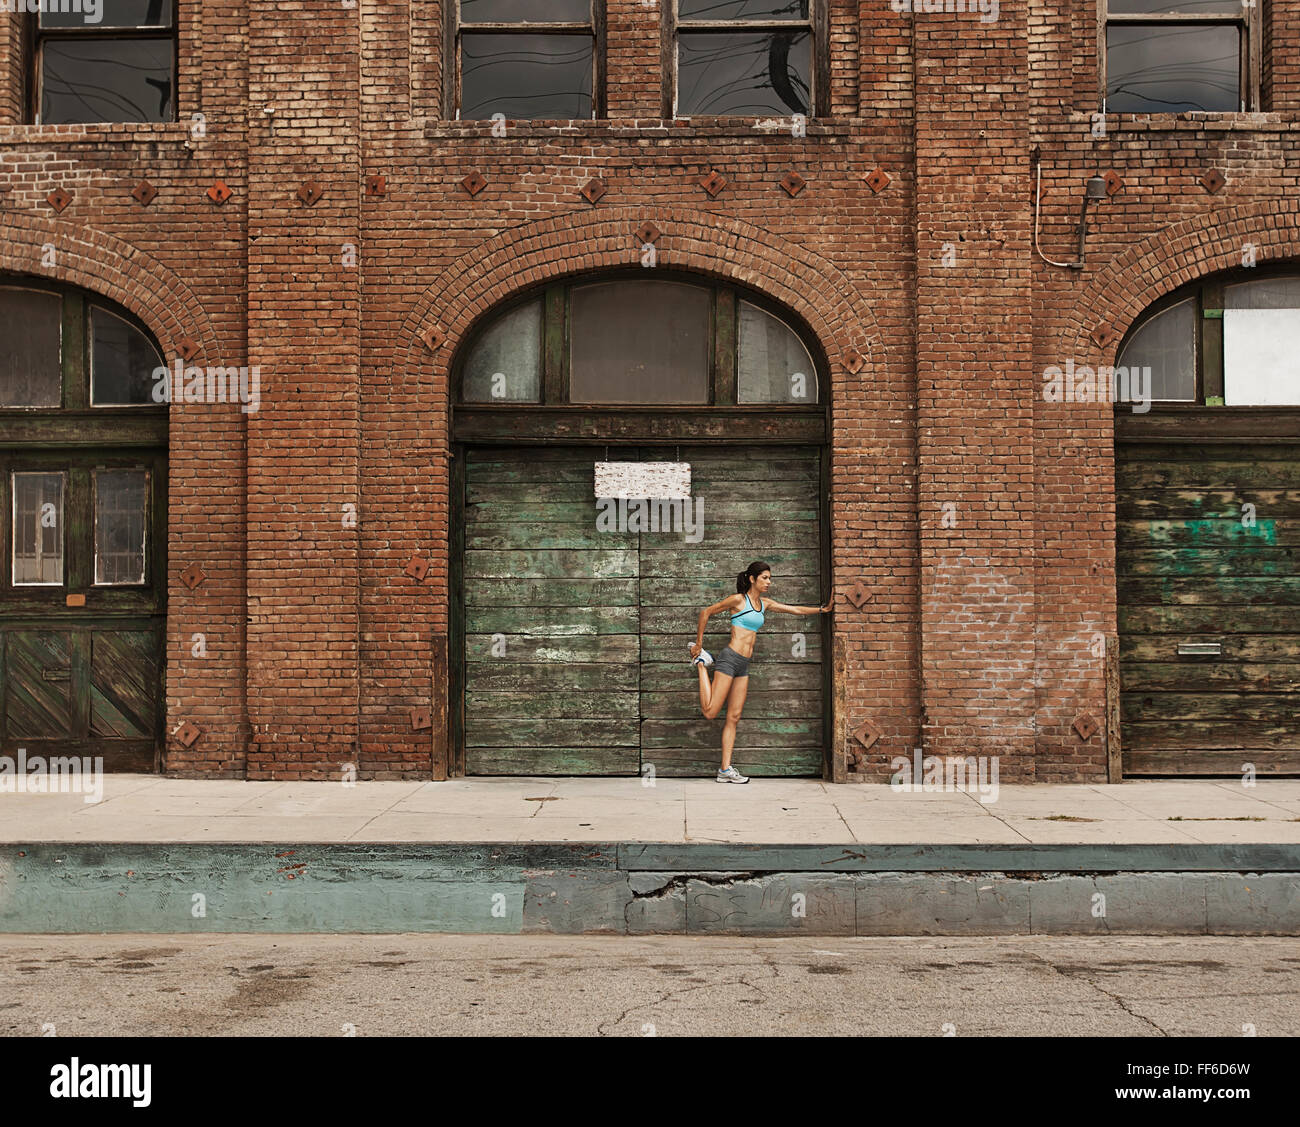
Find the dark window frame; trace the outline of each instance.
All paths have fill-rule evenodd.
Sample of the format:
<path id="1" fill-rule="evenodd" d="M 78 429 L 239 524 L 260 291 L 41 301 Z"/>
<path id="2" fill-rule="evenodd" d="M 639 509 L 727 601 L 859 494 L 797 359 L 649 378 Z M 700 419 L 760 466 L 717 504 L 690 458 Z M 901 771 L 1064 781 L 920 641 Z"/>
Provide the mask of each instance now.
<path id="1" fill-rule="evenodd" d="M 1248 7 L 1242 7 L 1239 13 L 1217 15 L 1200 13 L 1110 13 L 1108 0 L 1099 0 L 1097 8 L 1098 99 L 1105 113 L 1122 112 L 1126 117 L 1145 113 L 1158 114 L 1163 111 L 1112 111 L 1107 106 L 1108 80 L 1107 55 L 1107 31 L 1110 26 L 1158 26 L 1172 24 L 1211 26 L 1231 25 L 1240 28 L 1239 93 L 1239 108 L 1232 111 L 1194 111 L 1199 112 L 1258 112 L 1261 108 L 1262 0 L 1256 0 Z M 1171 114 L 1191 111 L 1166 111 Z"/>
<path id="2" fill-rule="evenodd" d="M 593 411 L 646 410 L 684 412 L 725 409 L 756 414 L 776 410 L 815 414 L 827 410 L 825 368 L 816 338 L 776 302 L 748 288 L 681 271 L 649 271 L 639 267 L 590 275 L 570 275 L 522 292 L 489 310 L 472 328 L 454 360 L 451 375 L 455 407 L 499 412 L 574 409 Z M 571 354 L 571 296 L 574 288 L 621 281 L 664 281 L 693 286 L 710 292 L 708 403 L 698 404 L 592 404 L 570 400 Z M 770 314 L 797 336 L 812 361 L 818 396 L 808 403 L 742 403 L 738 402 L 739 302 L 743 299 Z M 464 398 L 466 362 L 487 330 L 512 311 L 539 298 L 542 305 L 540 398 L 537 402 L 511 401 L 491 403 Z"/>
<path id="3" fill-rule="evenodd" d="M 809 0 L 809 18 L 794 20 L 714 20 L 684 19 L 679 16 L 679 0 L 659 0 L 666 7 L 662 26 L 661 57 L 663 79 L 662 112 L 665 119 L 676 119 L 678 115 L 678 35 L 684 31 L 690 34 L 727 34 L 801 30 L 807 31 L 812 37 L 810 94 L 811 104 L 806 116 L 810 121 L 829 114 L 830 95 L 829 80 L 829 0 Z M 756 115 L 691 115 L 691 117 L 714 117 L 746 120 Z"/>
<path id="4" fill-rule="evenodd" d="M 1114 363 L 1119 366 L 1125 350 L 1136 333 L 1156 315 L 1188 299 L 1193 299 L 1195 308 L 1194 371 L 1195 398 L 1188 400 L 1152 400 L 1152 411 L 1161 406 L 1174 409 L 1209 408 L 1216 412 L 1300 412 L 1300 408 L 1274 405 L 1240 405 L 1208 404 L 1207 399 L 1224 397 L 1223 315 L 1227 288 L 1240 283 L 1283 277 L 1300 279 L 1300 261 L 1230 269 L 1197 279 L 1164 295 L 1144 308 L 1125 333 L 1116 349 Z M 1131 410 L 1131 404 L 1116 402 L 1116 414 L 1127 415 Z"/>
<path id="5" fill-rule="evenodd" d="M 75 28 L 40 28 L 38 13 L 26 17 L 25 57 L 28 61 L 28 78 L 26 94 L 26 119 L 29 124 L 43 124 L 40 114 L 43 77 L 43 46 L 50 41 L 84 40 L 98 41 L 149 39 L 168 40 L 171 44 L 172 115 L 166 121 L 175 122 L 180 120 L 179 95 L 179 34 L 180 0 L 166 0 L 171 6 L 171 22 L 169 27 L 156 28 L 151 26 L 102 28 L 98 25 Z M 86 124 L 147 124 L 134 122 L 102 121 Z"/>
<path id="6" fill-rule="evenodd" d="M 443 44 L 444 98 L 444 117 L 449 120 L 488 121 L 493 119 L 461 118 L 462 85 L 461 64 L 462 57 L 461 44 L 462 34 L 467 31 L 471 34 L 568 35 L 589 35 L 593 41 L 592 84 L 592 112 L 590 118 L 566 119 L 579 121 L 603 119 L 606 115 L 606 17 L 604 0 L 588 0 L 591 16 L 587 22 L 546 22 L 472 23 L 464 26 L 460 19 L 460 0 L 443 0 L 444 28 Z M 513 119 L 518 120 L 551 120 L 547 119 Z"/>
<path id="7" fill-rule="evenodd" d="M 100 307 L 145 336 L 165 365 L 163 351 L 149 328 L 127 309 L 94 293 L 39 277 L 0 274 L 0 293 L 12 289 L 37 291 L 58 296 L 62 303 L 60 334 L 60 401 L 57 405 L 0 407 L 0 421 L 11 421 L 17 418 L 59 417 L 71 412 L 85 412 L 87 416 L 110 417 L 122 412 L 166 418 L 169 404 L 91 404 L 92 345 L 91 322 L 92 308 Z"/>

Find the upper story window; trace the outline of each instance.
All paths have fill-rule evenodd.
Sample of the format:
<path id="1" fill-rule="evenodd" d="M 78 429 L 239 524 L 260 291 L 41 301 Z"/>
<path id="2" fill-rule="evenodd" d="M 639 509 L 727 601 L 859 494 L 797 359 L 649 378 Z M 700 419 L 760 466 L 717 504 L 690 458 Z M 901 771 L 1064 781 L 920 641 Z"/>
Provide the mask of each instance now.
<path id="1" fill-rule="evenodd" d="M 1241 112 L 1258 107 L 1259 3 L 1243 4 L 1242 0 L 1101 0 L 1099 7 L 1105 19 L 1104 109 L 1114 113 Z"/>
<path id="2" fill-rule="evenodd" d="M 598 116 L 601 87 L 598 12 L 603 0 L 458 0 L 447 0 L 446 8 L 452 25 L 447 40 L 455 45 L 454 116 L 463 119 L 489 119 L 500 113 L 510 120 L 573 120 Z"/>
<path id="3" fill-rule="evenodd" d="M 1203 279 L 1164 298 L 1145 313 L 1129 333 L 1115 364 L 1128 369 L 1151 368 L 1151 400 L 1229 406 L 1263 406 L 1300 405 L 1300 371 L 1295 358 L 1300 355 L 1300 273 L 1276 273 L 1253 278 L 1243 274 Z"/>
<path id="4" fill-rule="evenodd" d="M 34 16 L 34 99 L 37 122 L 44 124 L 115 122 L 161 122 L 175 120 L 176 34 L 174 0 L 66 0 Z"/>
<path id="5" fill-rule="evenodd" d="M 826 0 L 662 0 L 672 9 L 675 74 L 673 110 L 676 116 L 811 116 L 818 112 L 815 93 L 824 67 L 818 56 L 824 48 L 825 33 L 818 35 L 816 24 L 823 14 Z"/>
<path id="6" fill-rule="evenodd" d="M 468 404 L 526 404 L 604 406 L 818 406 L 821 399 L 817 368 L 801 335 L 780 317 L 734 289 L 684 280 L 626 278 L 577 281 L 555 285 L 491 318 L 475 335 L 461 362 L 461 402 Z"/>
<path id="7" fill-rule="evenodd" d="M 161 355 L 146 333 L 129 319 L 129 315 L 78 291 L 49 288 L 34 282 L 0 280 L 0 410 L 19 410 L 142 407 L 166 410 L 162 399 L 155 399 L 155 370 L 164 366 Z"/>

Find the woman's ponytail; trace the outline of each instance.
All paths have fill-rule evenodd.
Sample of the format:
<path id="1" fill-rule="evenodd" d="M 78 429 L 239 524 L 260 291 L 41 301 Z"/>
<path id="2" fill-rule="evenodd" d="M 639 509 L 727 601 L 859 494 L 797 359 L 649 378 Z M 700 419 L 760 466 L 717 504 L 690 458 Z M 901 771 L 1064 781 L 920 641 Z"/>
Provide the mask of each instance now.
<path id="1" fill-rule="evenodd" d="M 771 570 L 770 565 L 762 561 L 753 561 L 747 569 L 739 573 L 737 577 L 737 593 L 744 594 L 748 593 L 753 579 L 765 572 Z"/>

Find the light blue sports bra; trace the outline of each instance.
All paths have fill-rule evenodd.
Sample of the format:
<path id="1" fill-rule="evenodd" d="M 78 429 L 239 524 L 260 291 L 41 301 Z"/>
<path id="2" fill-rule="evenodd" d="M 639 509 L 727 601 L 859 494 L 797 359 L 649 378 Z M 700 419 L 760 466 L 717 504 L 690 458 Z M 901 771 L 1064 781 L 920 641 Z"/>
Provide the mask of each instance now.
<path id="1" fill-rule="evenodd" d="M 764 623 L 765 618 L 762 609 L 755 609 L 750 601 L 749 596 L 745 595 L 747 610 L 731 615 L 731 624 L 756 632 Z"/>

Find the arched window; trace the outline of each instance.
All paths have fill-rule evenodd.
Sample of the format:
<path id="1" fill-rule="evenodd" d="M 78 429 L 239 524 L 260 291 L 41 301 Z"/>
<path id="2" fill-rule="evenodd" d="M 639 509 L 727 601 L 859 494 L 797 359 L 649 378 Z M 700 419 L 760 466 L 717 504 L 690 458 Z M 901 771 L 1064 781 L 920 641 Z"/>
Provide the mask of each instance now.
<path id="1" fill-rule="evenodd" d="M 495 315 L 473 335 L 460 367 L 462 404 L 532 404 L 552 406 L 779 407 L 818 408 L 821 402 L 817 366 L 801 334 L 759 299 L 724 286 L 702 284 L 697 280 L 638 277 L 579 281 L 552 287 Z"/>
<path id="2" fill-rule="evenodd" d="M 155 369 L 163 366 L 162 356 L 147 334 L 124 310 L 78 291 L 0 279 L 0 408 L 31 410 L 92 407 L 157 407 L 162 400 L 154 398 Z"/>
<path id="3" fill-rule="evenodd" d="M 1199 280 L 1157 302 L 1138 319 L 1120 349 L 1116 365 L 1130 370 L 1150 369 L 1151 400 L 1223 406 L 1300 406 L 1300 271 L 1256 272 L 1259 268 Z"/>

